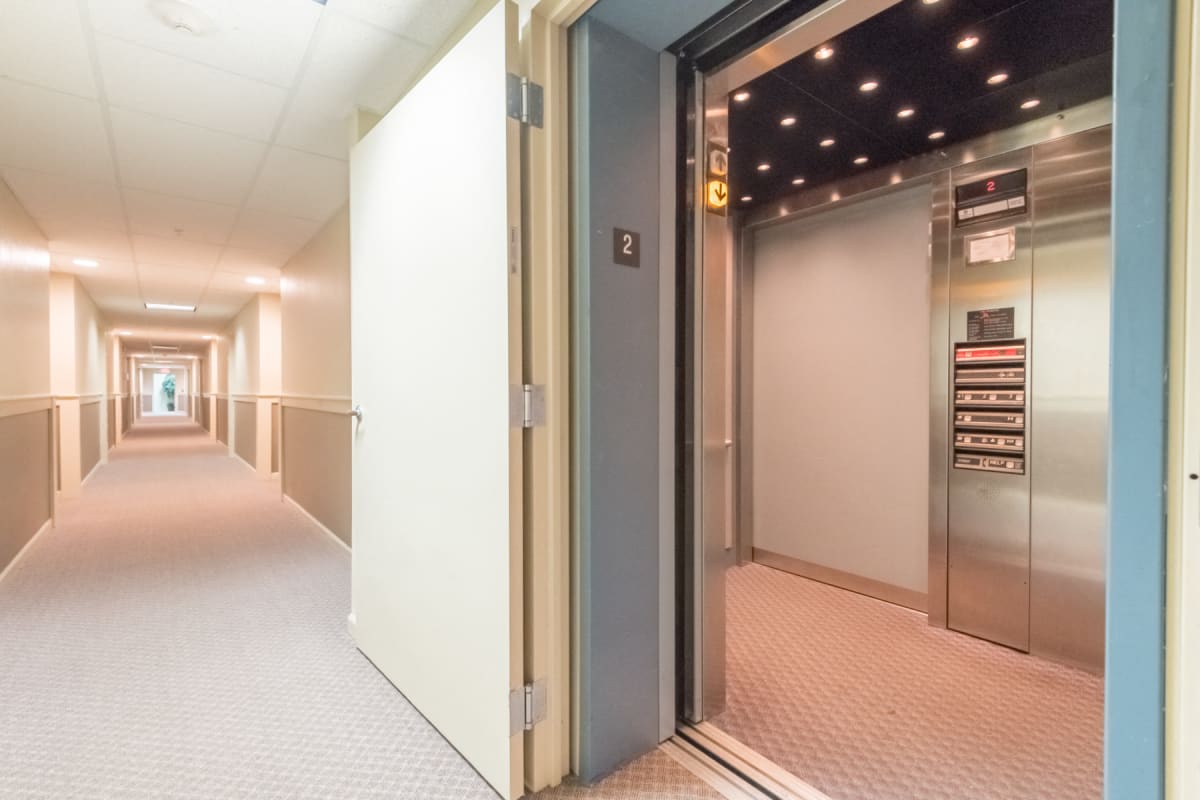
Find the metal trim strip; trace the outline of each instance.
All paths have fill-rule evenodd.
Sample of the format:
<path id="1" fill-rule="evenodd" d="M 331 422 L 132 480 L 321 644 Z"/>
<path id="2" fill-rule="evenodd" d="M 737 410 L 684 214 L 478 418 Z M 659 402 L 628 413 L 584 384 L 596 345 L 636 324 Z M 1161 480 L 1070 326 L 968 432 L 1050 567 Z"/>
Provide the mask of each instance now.
<path id="1" fill-rule="evenodd" d="M 759 564 L 897 605 L 923 613 L 928 611 L 928 594 L 795 558 L 756 547 L 753 551 L 753 560 Z"/>

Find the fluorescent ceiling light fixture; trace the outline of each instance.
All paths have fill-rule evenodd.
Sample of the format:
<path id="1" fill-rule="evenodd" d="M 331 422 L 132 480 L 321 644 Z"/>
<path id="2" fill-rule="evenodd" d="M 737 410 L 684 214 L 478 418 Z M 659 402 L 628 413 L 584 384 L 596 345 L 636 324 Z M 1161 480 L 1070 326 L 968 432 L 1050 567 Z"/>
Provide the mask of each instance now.
<path id="1" fill-rule="evenodd" d="M 933 5 L 941 1 L 939 0 L 922 0 L 923 5 Z"/>
<path id="2" fill-rule="evenodd" d="M 861 84 L 859 88 L 861 92 L 871 92 L 878 88 L 879 84 L 877 80 L 867 80 Z"/>
<path id="3" fill-rule="evenodd" d="M 145 302 L 145 308 L 149 310 L 158 310 L 179 311 L 194 312 L 197 306 L 193 305 L 186 305 L 162 303 Z"/>
<path id="4" fill-rule="evenodd" d="M 805 178 L 801 177 L 797 177 L 792 180 L 792 184 L 798 186 L 805 184 Z"/>
<path id="5" fill-rule="evenodd" d="M 760 172 L 766 172 L 770 170 L 771 166 L 768 162 L 762 162 L 757 165 L 756 169 Z"/>
<path id="6" fill-rule="evenodd" d="M 797 118 L 793 116 L 787 116 L 780 120 L 780 125 L 783 127 L 790 127 L 795 125 L 797 121 Z"/>
<path id="7" fill-rule="evenodd" d="M 854 159 L 854 164 L 859 166 L 864 165 L 869 161 L 867 156 L 863 155 L 858 157 Z"/>
<path id="8" fill-rule="evenodd" d="M 829 45 L 823 45 L 814 52 L 814 57 L 819 60 L 828 60 L 834 53 L 834 49 Z"/>
<path id="9" fill-rule="evenodd" d="M 1036 98 L 1030 98 L 1021 103 L 1021 108 L 1026 110 L 1034 108 L 1040 105 L 1040 99 Z"/>
<path id="10" fill-rule="evenodd" d="M 1008 80 L 1008 74 L 1004 72 L 999 72 L 992 75 L 986 80 L 989 85 L 997 85 L 1003 83 Z"/>
<path id="11" fill-rule="evenodd" d="M 93 259 L 80 258 L 76 258 L 71 261 L 75 266 L 93 268 L 99 266 L 99 262 Z"/>
<path id="12" fill-rule="evenodd" d="M 738 92 L 733 95 L 733 101 L 740 103 L 746 102 L 751 96 L 748 91 L 743 90 Z"/>
<path id="13" fill-rule="evenodd" d="M 821 140 L 819 144 L 821 147 L 826 148 L 833 146 L 835 144 L 835 140 L 832 137 Z"/>
<path id="14" fill-rule="evenodd" d="M 123 336 L 128 336 L 132 335 L 132 331 L 122 330 L 117 332 L 118 335 Z"/>
<path id="15" fill-rule="evenodd" d="M 962 50 L 967 50 L 973 48 L 979 43 L 979 37 L 974 35 L 967 35 L 958 41 L 956 45 L 957 49 Z"/>
<path id="16" fill-rule="evenodd" d="M 750 195 L 745 195 L 740 198 L 743 203 L 747 203 L 751 201 L 752 201 L 753 197 Z"/>
<path id="17" fill-rule="evenodd" d="M 912 117 L 915 113 L 915 109 L 911 107 L 906 107 L 901 109 L 897 113 L 897 117 L 901 119 L 906 119 Z"/>
<path id="18" fill-rule="evenodd" d="M 935 130 L 928 135 L 929 140 L 937 140 L 941 139 L 945 136 L 945 132 L 942 130 Z"/>
<path id="19" fill-rule="evenodd" d="M 255 276 L 247 276 L 245 279 L 246 283 L 256 285 L 263 285 L 266 283 L 266 279 L 261 277 Z"/>
<path id="20" fill-rule="evenodd" d="M 215 336 L 213 335 L 204 335 L 203 334 L 202 339 L 207 340 L 211 340 L 215 338 Z"/>

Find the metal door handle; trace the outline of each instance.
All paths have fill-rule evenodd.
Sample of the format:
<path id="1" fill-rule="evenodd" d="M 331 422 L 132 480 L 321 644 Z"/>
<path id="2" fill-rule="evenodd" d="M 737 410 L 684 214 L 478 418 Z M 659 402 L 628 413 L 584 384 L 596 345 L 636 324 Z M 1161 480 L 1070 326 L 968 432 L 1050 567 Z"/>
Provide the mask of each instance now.
<path id="1" fill-rule="evenodd" d="M 363 419 L 363 413 L 361 405 L 356 405 L 350 411 L 346 412 L 348 416 L 355 417 L 357 422 L 361 423 Z"/>

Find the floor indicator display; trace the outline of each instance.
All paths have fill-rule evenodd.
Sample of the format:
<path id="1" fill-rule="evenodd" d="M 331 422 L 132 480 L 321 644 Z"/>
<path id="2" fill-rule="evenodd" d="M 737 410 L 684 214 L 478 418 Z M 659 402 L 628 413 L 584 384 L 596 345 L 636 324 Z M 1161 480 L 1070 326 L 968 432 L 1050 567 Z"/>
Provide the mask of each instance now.
<path id="1" fill-rule="evenodd" d="M 1025 471 L 1026 386 L 1026 346 L 1024 340 L 957 343 L 954 352 L 954 468 L 1022 475 Z"/>

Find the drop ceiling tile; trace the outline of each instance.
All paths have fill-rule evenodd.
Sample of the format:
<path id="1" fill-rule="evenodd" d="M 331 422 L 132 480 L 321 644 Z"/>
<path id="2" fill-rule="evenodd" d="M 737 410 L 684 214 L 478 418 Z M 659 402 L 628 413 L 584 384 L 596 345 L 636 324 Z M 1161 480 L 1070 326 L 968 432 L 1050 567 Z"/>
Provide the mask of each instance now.
<path id="1" fill-rule="evenodd" d="M 132 261 L 132 251 L 128 236 L 122 231 L 98 230 L 87 232 L 75 231 L 58 238 L 49 238 L 49 249 L 53 255 L 89 258 L 104 262 L 108 260 Z"/>
<path id="2" fill-rule="evenodd" d="M 391 108 L 404 90 L 409 87 L 431 55 L 430 49 L 359 21 L 331 13 L 322 20 L 309 64 L 277 140 L 280 144 L 337 158 L 346 158 L 349 148 L 348 117 L 359 106 L 384 114 Z"/>
<path id="3" fill-rule="evenodd" d="M 327 8 L 370 23 L 435 48 L 443 44 L 454 30 L 466 17 L 475 0 L 329 0 Z"/>
<path id="4" fill-rule="evenodd" d="M 102 35 L 97 42 L 100 64 L 108 101 L 114 106 L 143 112 L 264 142 L 269 140 L 288 94 L 285 89 Z"/>
<path id="5" fill-rule="evenodd" d="M 6 0 L 0 7 L 0 76 L 85 97 L 96 97 L 96 87 L 77 4 L 72 0 Z"/>
<path id="6" fill-rule="evenodd" d="M 3 178 L 48 238 L 58 238 L 98 230 L 123 230 L 124 224 L 119 192 L 114 184 L 85 181 L 22 169 L 7 168 L 2 170 Z"/>
<path id="7" fill-rule="evenodd" d="M 193 25 L 195 33 L 176 31 L 161 19 L 157 11 L 173 5 L 162 0 L 146 3 L 127 0 L 87 0 L 92 25 L 97 31 L 166 53 L 283 87 L 293 84 L 322 8 L 318 3 L 295 0 L 190 0 L 188 4 L 201 13 Z"/>
<path id="8" fill-rule="evenodd" d="M 283 262 L 308 242 L 317 232 L 323 224 L 318 221 L 251 209 L 247 209 L 241 215 L 228 241 L 230 247 L 272 255 Z"/>
<path id="9" fill-rule="evenodd" d="M 254 251 L 235 248 L 228 248 L 222 254 L 216 270 L 237 274 L 241 280 L 247 275 L 254 275 L 265 278 L 278 277 L 284 262 L 282 259 Z"/>
<path id="10" fill-rule="evenodd" d="M 111 118 L 123 183 L 129 187 L 215 203 L 238 205 L 248 189 L 266 145 L 241 138 L 131 111 L 111 109 Z"/>
<path id="11" fill-rule="evenodd" d="M 279 280 L 277 272 L 273 275 L 268 274 L 269 271 L 259 271 L 254 274 L 265 279 L 265 284 L 250 284 L 246 282 L 246 273 L 230 272 L 219 270 L 213 274 L 210 290 L 227 291 L 279 292 Z"/>
<path id="12" fill-rule="evenodd" d="M 0 107 L 3 111 L 3 122 L 0 126 L 0 165 L 68 176 L 98 182 L 114 182 L 114 174 L 108 147 L 108 139 L 98 102 L 11 81 L 0 78 Z"/>
<path id="13" fill-rule="evenodd" d="M 348 193 L 348 165 L 345 161 L 313 155 L 281 147 L 272 147 L 262 172 L 249 198 L 248 208 L 324 222 L 346 202 Z"/>
<path id="14" fill-rule="evenodd" d="M 133 189 L 125 189 L 124 195 L 132 233 L 165 238 L 182 238 L 187 240 L 220 244 L 226 241 L 237 217 L 237 206 L 205 202 Z"/>
<path id="15" fill-rule="evenodd" d="M 197 271 L 210 271 L 215 265 L 221 252 L 221 245 L 190 241 L 180 238 L 163 238 L 140 235 L 135 235 L 133 239 L 134 253 L 139 264 L 151 264 Z"/>

